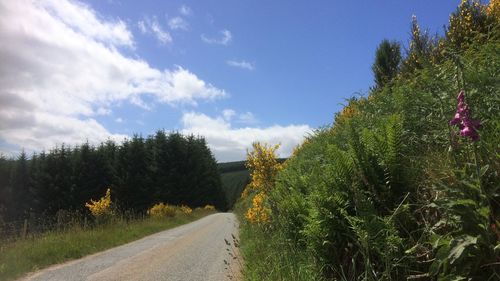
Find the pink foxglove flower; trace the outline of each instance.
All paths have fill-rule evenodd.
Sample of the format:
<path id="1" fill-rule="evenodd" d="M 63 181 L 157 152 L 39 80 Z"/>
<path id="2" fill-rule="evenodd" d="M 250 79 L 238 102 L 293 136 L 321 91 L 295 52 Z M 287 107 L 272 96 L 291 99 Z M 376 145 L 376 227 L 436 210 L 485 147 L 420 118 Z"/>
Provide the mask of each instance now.
<path id="1" fill-rule="evenodd" d="M 470 117 L 470 110 L 468 106 L 465 101 L 465 93 L 462 89 L 459 94 L 457 98 L 458 103 L 457 104 L 457 109 L 453 119 L 449 121 L 449 124 L 453 126 L 458 126 L 460 130 L 460 136 L 465 137 L 469 137 L 473 141 L 479 140 L 479 135 L 477 131 L 480 128 L 481 124 L 479 120 L 475 120 Z"/>

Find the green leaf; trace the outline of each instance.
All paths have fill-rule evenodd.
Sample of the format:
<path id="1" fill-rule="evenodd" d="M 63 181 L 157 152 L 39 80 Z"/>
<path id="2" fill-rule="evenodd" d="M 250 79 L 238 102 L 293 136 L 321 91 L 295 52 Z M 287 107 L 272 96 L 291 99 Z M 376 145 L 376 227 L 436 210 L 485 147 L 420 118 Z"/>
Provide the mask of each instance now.
<path id="1" fill-rule="evenodd" d="M 449 261 L 450 259 L 450 264 L 452 264 L 459 259 L 460 259 L 464 251 L 467 247 L 471 245 L 475 245 L 477 242 L 477 237 L 467 236 L 463 239 L 458 240 L 461 241 L 453 247 L 450 251 L 448 257 Z"/>
<path id="2" fill-rule="evenodd" d="M 418 248 L 419 244 L 414 245 L 412 248 L 411 248 L 405 251 L 405 254 L 413 254 L 416 250 Z"/>
<path id="3" fill-rule="evenodd" d="M 498 242 L 498 244 L 494 247 L 494 251 L 496 254 L 500 253 L 500 242 Z"/>
<path id="4" fill-rule="evenodd" d="M 480 172 L 480 177 L 483 177 L 488 170 L 489 169 L 489 165 L 484 165 L 486 166 L 481 167 Z"/>

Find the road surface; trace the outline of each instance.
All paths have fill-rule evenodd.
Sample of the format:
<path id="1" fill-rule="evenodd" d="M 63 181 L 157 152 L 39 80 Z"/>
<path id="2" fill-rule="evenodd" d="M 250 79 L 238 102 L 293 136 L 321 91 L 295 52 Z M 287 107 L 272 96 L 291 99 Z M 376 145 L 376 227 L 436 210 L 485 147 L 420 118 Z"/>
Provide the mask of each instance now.
<path id="1" fill-rule="evenodd" d="M 217 213 L 203 218 L 199 220 L 179 227 L 154 234 L 136 241 L 73 261 L 58 265 L 33 273 L 22 279 L 31 281 L 46 280 L 64 281 L 75 280 L 103 281 L 122 280 L 136 280 L 147 281 L 151 280 L 180 281 L 194 281 L 203 280 L 214 281 L 235 280 L 239 279 L 240 258 L 235 259 L 231 258 L 237 251 L 234 244 L 232 235 L 237 235 L 237 221 L 233 213 Z"/>

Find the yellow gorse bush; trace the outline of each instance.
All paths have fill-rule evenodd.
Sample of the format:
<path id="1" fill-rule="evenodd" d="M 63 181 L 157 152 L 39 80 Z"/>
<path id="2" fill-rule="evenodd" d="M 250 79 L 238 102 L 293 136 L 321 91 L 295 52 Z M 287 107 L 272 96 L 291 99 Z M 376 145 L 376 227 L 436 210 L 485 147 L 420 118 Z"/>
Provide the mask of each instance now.
<path id="1" fill-rule="evenodd" d="M 490 16 L 494 18 L 498 21 L 500 18 L 500 0 L 490 0 L 490 2 L 486 9 L 486 13 Z"/>
<path id="2" fill-rule="evenodd" d="M 276 152 L 280 145 L 270 146 L 257 142 L 252 144 L 253 148 L 252 152 L 247 152 L 247 161 L 246 165 L 251 172 L 251 181 L 243 193 L 245 197 L 252 190 L 266 190 L 270 189 L 278 172 L 282 169 L 281 164 L 277 161 Z"/>
<path id="3" fill-rule="evenodd" d="M 334 126 L 332 130 L 336 130 L 337 127 L 347 122 L 351 119 L 359 114 L 360 114 L 360 107 L 361 107 L 366 103 L 367 99 L 363 98 L 357 99 L 352 97 L 340 112 L 336 113 L 334 123 L 338 126 Z"/>
<path id="4" fill-rule="evenodd" d="M 206 205 L 205 207 L 204 205 L 204 210 L 208 210 L 211 211 L 215 210 L 215 207 L 212 205 Z"/>
<path id="5" fill-rule="evenodd" d="M 498 21 L 500 14 L 500 5 L 498 0 L 491 0 L 488 5 L 481 4 L 479 0 L 462 0 L 458 8 L 457 13 L 451 15 L 449 19 L 449 27 L 446 35 L 452 43 L 456 45 L 457 47 L 466 46 L 472 42 L 476 36 L 477 33 L 483 33 L 491 27 L 487 26 L 493 21 Z"/>
<path id="6" fill-rule="evenodd" d="M 174 217 L 176 213 L 176 211 L 175 207 L 164 203 L 157 203 L 149 209 L 148 208 L 147 214 L 152 217 L 158 218 L 169 217 Z"/>
<path id="7" fill-rule="evenodd" d="M 252 202 L 252 207 L 248 209 L 245 215 L 245 218 L 252 223 L 266 223 L 270 221 L 270 209 L 265 206 L 265 201 L 267 197 L 267 195 L 263 192 L 259 192 L 261 193 L 256 194 L 253 199 Z"/>
<path id="8" fill-rule="evenodd" d="M 90 202 L 86 203 L 85 205 L 90 211 L 94 217 L 100 217 L 104 215 L 108 215 L 112 214 L 111 205 L 112 204 L 111 197 L 111 192 L 110 188 L 108 188 L 104 197 L 100 198 L 97 202 L 91 199 Z"/>
<path id="9" fill-rule="evenodd" d="M 183 205 L 180 208 L 180 209 L 183 213 L 188 215 L 192 213 L 192 209 L 190 207 Z"/>
<path id="10" fill-rule="evenodd" d="M 247 152 L 247 166 L 251 173 L 251 181 L 247 186 L 242 194 L 242 198 L 246 198 L 252 190 L 258 193 L 252 198 L 252 206 L 247 211 L 245 215 L 247 220 L 253 223 L 265 223 L 270 221 L 270 209 L 266 207 L 267 192 L 273 187 L 278 172 L 282 169 L 283 165 L 279 163 L 276 156 L 276 152 L 280 145 L 269 146 L 258 142 L 253 143 L 253 149 L 251 152 Z"/>

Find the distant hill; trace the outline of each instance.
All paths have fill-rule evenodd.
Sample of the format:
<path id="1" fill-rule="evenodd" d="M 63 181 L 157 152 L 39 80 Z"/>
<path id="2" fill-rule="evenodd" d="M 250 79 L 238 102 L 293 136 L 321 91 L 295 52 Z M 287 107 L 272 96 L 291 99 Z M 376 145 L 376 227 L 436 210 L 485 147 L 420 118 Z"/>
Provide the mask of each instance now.
<path id="1" fill-rule="evenodd" d="M 245 187 L 250 181 L 250 175 L 248 170 L 245 166 L 245 161 L 238 161 L 234 162 L 219 163 L 217 164 L 221 175 L 222 184 L 226 197 L 229 209 L 231 209 L 234 204 L 238 199 L 243 191 Z"/>
<path id="2" fill-rule="evenodd" d="M 250 173 L 245 165 L 246 161 L 236 161 L 232 162 L 219 163 L 217 164 L 219 171 L 221 175 L 222 184 L 226 197 L 228 209 L 231 209 L 238 199 L 246 186 L 250 181 Z M 288 159 L 286 158 L 281 158 L 277 160 L 282 163 Z"/>

